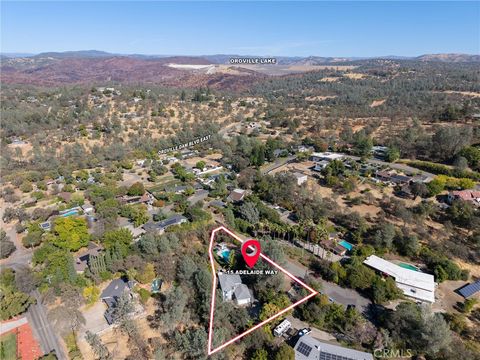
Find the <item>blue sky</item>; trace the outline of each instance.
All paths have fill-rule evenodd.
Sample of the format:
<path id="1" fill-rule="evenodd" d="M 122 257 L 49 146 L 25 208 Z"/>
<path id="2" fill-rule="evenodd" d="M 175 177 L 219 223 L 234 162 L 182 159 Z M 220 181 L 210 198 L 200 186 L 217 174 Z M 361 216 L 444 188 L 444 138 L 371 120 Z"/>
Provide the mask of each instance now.
<path id="1" fill-rule="evenodd" d="M 320 56 L 364 56 L 397 55 L 411 56 L 429 53 L 455 52 L 476 54 L 480 53 L 480 2 L 472 2 L 262 2 L 133 2 L 119 1 L 89 2 L 39 2 L 1 2 L 1 51 L 37 53 L 47 51 L 61 51 L 95 49 L 109 52 L 176 55 L 229 54 Z"/>

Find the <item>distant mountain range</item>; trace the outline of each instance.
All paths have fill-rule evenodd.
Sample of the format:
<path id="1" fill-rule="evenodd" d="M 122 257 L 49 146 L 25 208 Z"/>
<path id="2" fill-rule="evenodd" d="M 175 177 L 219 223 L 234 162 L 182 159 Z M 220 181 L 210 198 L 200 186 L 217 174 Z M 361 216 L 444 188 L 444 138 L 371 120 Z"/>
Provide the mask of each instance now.
<path id="1" fill-rule="evenodd" d="M 0 54 L 3 59 L 8 58 L 53 58 L 57 59 L 76 58 L 100 58 L 125 57 L 143 59 L 181 58 L 188 59 L 205 59 L 214 64 L 228 64 L 231 57 L 260 57 L 256 55 L 234 55 L 224 54 L 193 56 L 183 55 L 179 56 L 175 55 L 155 55 L 133 54 L 121 54 L 95 50 L 81 50 L 79 51 L 53 52 L 46 52 L 37 54 L 21 53 L 4 53 Z M 292 56 L 274 56 L 278 61 L 279 64 L 292 65 L 290 64 L 307 65 L 313 65 L 373 59 L 410 60 L 440 62 L 480 62 L 480 55 L 451 53 L 447 54 L 426 54 L 414 57 L 389 55 L 387 56 L 365 57 L 330 57 L 310 56 L 306 57 Z"/>
<path id="2" fill-rule="evenodd" d="M 172 56 L 132 54 L 128 55 L 116 54 L 93 50 L 86 51 L 52 52 L 37 54 L 2 54 L 0 60 L 1 83 L 6 84 L 30 84 L 40 86 L 55 86 L 67 84 L 99 84 L 108 82 L 147 83 L 166 86 L 189 87 L 208 86 L 212 88 L 237 90 L 246 89 L 254 82 L 276 75 L 286 75 L 315 70 L 316 65 L 360 65 L 366 61 L 379 61 L 383 59 L 395 61 L 452 62 L 452 63 L 471 62 L 480 62 L 480 55 L 448 54 L 424 55 L 411 58 L 407 57 L 387 56 L 379 58 L 323 57 L 314 56 L 306 57 L 276 57 L 279 65 L 247 66 L 230 65 L 229 60 L 233 57 L 250 57 L 235 55 Z"/>

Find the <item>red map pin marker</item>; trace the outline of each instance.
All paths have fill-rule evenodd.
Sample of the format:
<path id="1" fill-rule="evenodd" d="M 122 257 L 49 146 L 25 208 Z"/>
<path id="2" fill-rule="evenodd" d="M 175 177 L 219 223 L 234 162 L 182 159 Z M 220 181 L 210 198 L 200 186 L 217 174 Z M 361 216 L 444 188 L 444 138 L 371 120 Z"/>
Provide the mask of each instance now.
<path id="1" fill-rule="evenodd" d="M 241 248 L 241 252 L 244 259 L 247 265 L 251 268 L 255 265 L 260 255 L 261 248 L 260 244 L 258 240 L 251 239 L 244 242 L 243 243 Z M 247 252 L 247 248 L 248 250 L 250 252 Z"/>

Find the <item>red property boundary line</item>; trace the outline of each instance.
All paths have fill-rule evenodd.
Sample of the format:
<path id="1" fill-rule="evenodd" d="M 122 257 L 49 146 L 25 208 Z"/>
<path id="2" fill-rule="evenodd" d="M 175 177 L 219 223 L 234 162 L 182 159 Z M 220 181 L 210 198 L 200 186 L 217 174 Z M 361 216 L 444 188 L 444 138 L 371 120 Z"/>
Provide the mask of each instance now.
<path id="1" fill-rule="evenodd" d="M 243 244 L 243 240 L 237 235 L 223 226 L 220 226 L 212 231 L 209 247 L 209 255 L 213 276 L 213 282 L 211 299 L 210 316 L 207 353 L 211 355 L 219 351 L 257 329 L 268 323 L 297 306 L 318 294 L 318 292 L 313 289 L 262 253 L 259 254 L 263 259 L 284 273 L 289 277 L 300 284 L 305 288 L 311 292 L 309 295 L 284 309 L 278 313 L 265 320 L 246 331 L 228 341 L 212 350 L 213 332 L 214 311 L 215 305 L 215 296 L 217 284 L 217 276 L 215 270 L 215 264 L 213 256 L 213 241 L 217 232 L 222 230 Z"/>

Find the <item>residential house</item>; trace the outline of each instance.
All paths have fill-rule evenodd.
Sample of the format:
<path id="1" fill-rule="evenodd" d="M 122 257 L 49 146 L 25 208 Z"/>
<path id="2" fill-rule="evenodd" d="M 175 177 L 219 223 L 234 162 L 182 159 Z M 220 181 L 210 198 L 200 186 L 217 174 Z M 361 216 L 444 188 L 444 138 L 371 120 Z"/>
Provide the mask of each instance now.
<path id="1" fill-rule="evenodd" d="M 351 349 L 349 348 L 320 341 L 313 338 L 309 335 L 304 335 L 299 338 L 294 348 L 295 354 L 295 360 L 374 360 L 374 357 L 369 353 Z"/>
<path id="2" fill-rule="evenodd" d="M 155 199 L 153 195 L 146 191 L 143 195 L 139 196 L 130 196 L 126 195 L 118 197 L 116 198 L 123 204 L 145 204 L 152 205 Z"/>
<path id="3" fill-rule="evenodd" d="M 188 220 L 184 216 L 180 215 L 177 214 L 165 220 L 158 222 L 149 222 L 143 225 L 143 229 L 146 231 L 151 231 L 156 232 L 162 234 L 167 228 L 171 226 L 180 225 L 187 222 Z"/>
<path id="4" fill-rule="evenodd" d="M 297 183 L 299 186 L 307 182 L 308 176 L 305 174 L 298 172 L 294 172 L 293 175 L 296 179 Z"/>
<path id="5" fill-rule="evenodd" d="M 214 200 L 210 202 L 208 206 L 210 207 L 219 208 L 224 208 L 226 207 L 226 203 L 223 202 L 218 200 Z"/>
<path id="6" fill-rule="evenodd" d="M 317 171 L 321 171 L 331 162 L 335 160 L 340 160 L 344 158 L 343 154 L 327 152 L 316 152 L 311 154 L 310 159 L 315 162 L 315 166 L 313 170 Z"/>
<path id="7" fill-rule="evenodd" d="M 434 175 L 426 174 L 419 174 L 412 177 L 412 182 L 419 183 L 426 183 L 424 184 L 431 182 L 434 178 L 435 177 Z"/>
<path id="8" fill-rule="evenodd" d="M 393 184 L 402 186 L 403 185 L 408 184 L 412 181 L 412 177 L 403 175 L 401 175 L 393 171 L 377 171 L 376 176 L 377 179 L 384 182 L 391 183 Z"/>
<path id="9" fill-rule="evenodd" d="M 320 172 L 328 166 L 329 162 L 330 161 L 325 160 L 321 160 L 321 161 L 315 163 L 315 165 L 313 169 L 314 171 L 318 171 Z"/>
<path id="10" fill-rule="evenodd" d="M 223 301 L 232 301 L 235 290 L 235 288 L 241 284 L 242 284 L 242 282 L 240 276 L 236 274 L 226 274 L 222 272 L 218 272 L 218 276 L 220 287 L 222 291 L 222 297 Z"/>
<path id="11" fill-rule="evenodd" d="M 246 190 L 240 189 L 234 189 L 229 195 L 227 199 L 232 202 L 242 202 L 246 194 Z"/>
<path id="12" fill-rule="evenodd" d="M 462 190 L 460 191 L 453 191 L 448 194 L 448 198 L 447 199 L 450 204 L 455 200 L 460 200 L 467 201 L 473 204 L 474 206 L 479 207 L 480 205 L 480 191 L 468 190 Z"/>
<path id="13" fill-rule="evenodd" d="M 433 275 L 405 268 L 390 262 L 374 255 L 370 255 L 363 263 L 385 275 L 393 277 L 397 286 L 404 294 L 404 295 L 412 298 L 420 302 L 433 303 L 435 302 L 435 291 L 436 285 Z"/>
<path id="14" fill-rule="evenodd" d="M 310 159 L 315 162 L 319 162 L 323 160 L 330 162 L 334 160 L 339 160 L 344 158 L 344 155 L 339 153 L 325 152 L 315 152 L 311 154 Z"/>
<path id="15" fill-rule="evenodd" d="M 249 305 L 252 301 L 252 297 L 251 293 L 249 289 L 244 283 L 240 284 L 235 288 L 234 293 L 235 301 L 238 306 L 242 306 Z"/>
<path id="16" fill-rule="evenodd" d="M 226 274 L 219 271 L 218 276 L 220 287 L 222 291 L 222 297 L 223 301 L 232 301 L 235 297 L 235 302 L 238 306 L 242 306 L 251 304 L 253 300 L 252 294 L 249 289 L 246 285 L 242 283 L 240 276 L 236 274 Z"/>
<path id="17" fill-rule="evenodd" d="M 122 278 L 118 279 L 112 280 L 110 284 L 104 289 L 100 297 L 104 302 L 107 306 L 107 310 L 105 311 L 104 316 L 106 320 L 109 325 L 113 324 L 114 320 L 113 314 L 118 301 L 122 295 L 126 293 L 133 298 L 133 294 L 132 291 L 134 284 L 132 281 L 127 281 Z"/>
<path id="18" fill-rule="evenodd" d="M 75 260 L 74 267 L 77 273 L 83 273 L 88 266 L 91 259 L 91 257 L 95 257 L 99 255 L 102 251 L 103 247 L 96 244 L 92 242 L 89 242 L 87 249 L 83 251 L 77 256 Z"/>
<path id="19" fill-rule="evenodd" d="M 69 203 L 71 199 L 72 195 L 72 193 L 68 192 L 60 192 L 57 196 L 61 198 L 65 203 Z"/>

